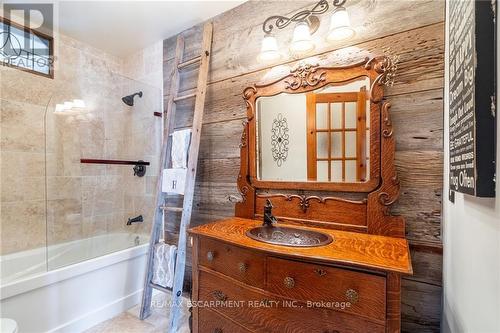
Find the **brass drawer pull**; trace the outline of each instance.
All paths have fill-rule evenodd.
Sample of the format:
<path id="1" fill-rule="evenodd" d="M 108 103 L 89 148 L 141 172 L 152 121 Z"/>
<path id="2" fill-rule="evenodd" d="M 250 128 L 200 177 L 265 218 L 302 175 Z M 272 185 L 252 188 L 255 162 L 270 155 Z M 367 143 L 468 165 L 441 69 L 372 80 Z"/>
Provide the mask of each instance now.
<path id="1" fill-rule="evenodd" d="M 215 328 L 213 331 L 213 333 L 223 333 L 223 330 L 220 328 Z"/>
<path id="2" fill-rule="evenodd" d="M 245 273 L 248 269 L 248 265 L 245 263 L 241 262 L 238 264 L 238 268 L 241 273 Z"/>
<path id="3" fill-rule="evenodd" d="M 290 289 L 294 288 L 295 284 L 295 280 L 291 277 L 287 276 L 288 277 L 285 277 L 284 281 L 283 281 L 286 288 Z"/>
<path id="4" fill-rule="evenodd" d="M 208 251 L 207 254 L 207 259 L 210 263 L 211 262 L 214 260 L 215 256 L 215 252 L 211 251 Z"/>
<path id="5" fill-rule="evenodd" d="M 359 296 L 357 291 L 353 289 L 348 289 L 345 294 L 347 299 L 350 303 L 354 304 L 358 302 Z"/>
<path id="6" fill-rule="evenodd" d="M 317 275 L 321 276 L 325 276 L 327 274 L 326 270 L 317 268 L 318 269 L 314 269 L 314 271 Z"/>
<path id="7" fill-rule="evenodd" d="M 227 295 L 225 295 L 222 291 L 218 290 L 216 290 L 212 292 L 212 295 L 216 300 L 221 301 L 223 302 L 227 300 Z"/>

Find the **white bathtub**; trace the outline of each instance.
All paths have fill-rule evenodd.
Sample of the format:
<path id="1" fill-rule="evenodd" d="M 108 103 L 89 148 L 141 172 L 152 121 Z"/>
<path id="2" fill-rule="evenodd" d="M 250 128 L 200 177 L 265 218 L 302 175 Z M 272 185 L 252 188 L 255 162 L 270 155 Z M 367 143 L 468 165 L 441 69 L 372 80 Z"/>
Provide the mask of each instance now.
<path id="1" fill-rule="evenodd" d="M 136 234 L 114 233 L 1 256 L 0 262 L 0 317 L 12 318 L 18 322 L 20 333 L 57 332 L 80 332 L 131 307 L 140 301 L 145 270 L 148 236 Z"/>

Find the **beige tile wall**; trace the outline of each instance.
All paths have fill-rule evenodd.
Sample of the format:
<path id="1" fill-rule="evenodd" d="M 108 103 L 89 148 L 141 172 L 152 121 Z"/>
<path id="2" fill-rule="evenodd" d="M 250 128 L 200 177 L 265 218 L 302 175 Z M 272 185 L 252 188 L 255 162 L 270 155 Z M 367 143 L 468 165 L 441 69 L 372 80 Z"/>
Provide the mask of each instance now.
<path id="1" fill-rule="evenodd" d="M 154 117 L 153 112 L 162 112 L 162 41 L 134 54 L 121 58 L 108 54 L 61 34 L 56 40 L 56 58 L 55 79 L 49 79 L 10 68 L 0 67 L 0 107 L 1 111 L 0 136 L 0 182 L 1 188 L 0 207 L 0 255 L 52 244 L 114 232 L 149 233 L 153 210 L 154 188 L 157 177 L 159 147 L 161 131 L 161 118 Z M 147 160 L 152 163 L 144 178 L 133 177 L 132 166 L 115 166 L 80 164 L 80 158 Z M 55 104 L 82 98 L 86 104 L 85 109 L 62 113 L 54 113 Z M 136 105 L 131 108 L 122 103 L 121 97 L 140 90 L 144 92 L 143 99 L 136 98 Z M 140 214 L 144 216 L 146 223 L 141 225 L 125 226 L 126 220 Z"/>

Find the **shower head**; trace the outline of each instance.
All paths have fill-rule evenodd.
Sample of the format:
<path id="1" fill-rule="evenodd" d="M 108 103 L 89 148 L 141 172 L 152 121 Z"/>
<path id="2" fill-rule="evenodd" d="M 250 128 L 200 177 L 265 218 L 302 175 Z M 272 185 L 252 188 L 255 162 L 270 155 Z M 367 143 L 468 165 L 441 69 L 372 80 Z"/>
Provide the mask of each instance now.
<path id="1" fill-rule="evenodd" d="M 123 97 L 122 100 L 125 104 L 129 106 L 133 106 L 134 104 L 134 97 L 137 95 L 142 98 L 143 93 L 141 92 L 143 91 L 138 91 L 140 92 L 134 93 L 134 94 Z"/>

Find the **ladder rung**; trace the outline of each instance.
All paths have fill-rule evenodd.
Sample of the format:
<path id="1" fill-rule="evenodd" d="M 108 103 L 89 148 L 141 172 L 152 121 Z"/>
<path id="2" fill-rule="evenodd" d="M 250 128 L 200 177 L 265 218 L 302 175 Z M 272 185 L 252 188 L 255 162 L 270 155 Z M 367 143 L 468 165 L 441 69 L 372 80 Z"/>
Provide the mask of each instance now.
<path id="1" fill-rule="evenodd" d="M 171 288 L 167 288 L 153 283 L 151 281 L 150 284 L 149 284 L 151 288 L 167 293 L 172 291 L 172 289 Z"/>
<path id="2" fill-rule="evenodd" d="M 176 207 L 164 206 L 159 207 L 163 210 L 167 211 L 176 212 L 182 212 L 183 210 L 183 208 L 181 207 Z"/>
<path id="3" fill-rule="evenodd" d="M 182 95 L 184 96 L 175 97 L 173 101 L 176 102 L 186 99 L 192 98 L 196 96 L 196 93 L 191 93 L 193 94 Z"/>
<path id="4" fill-rule="evenodd" d="M 198 56 L 194 58 L 184 62 L 179 63 L 178 65 L 178 69 L 181 69 L 185 67 L 200 61 L 201 60 L 201 56 Z"/>
<path id="5" fill-rule="evenodd" d="M 176 126 L 175 131 L 178 131 L 188 129 L 192 129 L 192 127 L 190 126 L 183 126 L 181 127 L 177 127 Z M 172 135 L 173 134 L 169 134 L 170 138 Z M 180 195 L 182 195 L 181 193 Z"/>

